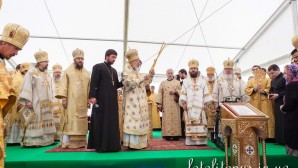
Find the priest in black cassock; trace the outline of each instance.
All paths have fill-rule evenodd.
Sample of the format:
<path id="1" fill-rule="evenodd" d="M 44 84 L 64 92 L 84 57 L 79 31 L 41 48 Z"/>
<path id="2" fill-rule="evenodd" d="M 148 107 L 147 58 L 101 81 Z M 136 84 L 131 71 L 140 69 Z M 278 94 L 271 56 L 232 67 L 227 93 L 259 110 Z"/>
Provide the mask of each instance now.
<path id="1" fill-rule="evenodd" d="M 269 76 L 270 74 L 272 77 L 272 79 L 269 93 L 269 99 L 274 100 L 274 105 L 275 125 L 275 141 L 276 143 L 284 145 L 285 143 L 285 114 L 280 112 L 280 107 L 283 103 L 283 99 L 285 92 L 286 81 L 285 81 L 283 73 L 281 72 L 279 67 L 275 64 L 273 64 L 268 67 Z"/>
<path id="2" fill-rule="evenodd" d="M 105 54 L 105 62 L 94 65 L 92 71 L 90 89 L 89 96 L 90 100 L 89 101 L 93 104 L 89 134 L 88 145 L 87 149 L 96 149 L 97 152 L 115 152 L 121 150 L 120 142 L 119 121 L 118 109 L 117 94 L 117 89 L 123 86 L 121 82 L 119 82 L 117 72 L 111 65 L 114 63 L 117 57 L 117 52 L 112 49 L 108 49 Z"/>

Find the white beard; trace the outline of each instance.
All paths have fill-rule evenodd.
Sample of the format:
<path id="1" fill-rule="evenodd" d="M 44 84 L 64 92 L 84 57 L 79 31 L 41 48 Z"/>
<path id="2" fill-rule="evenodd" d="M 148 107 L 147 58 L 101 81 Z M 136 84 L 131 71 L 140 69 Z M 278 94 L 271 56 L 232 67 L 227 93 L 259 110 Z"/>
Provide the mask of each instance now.
<path id="1" fill-rule="evenodd" d="M 135 70 L 139 72 L 140 71 L 140 67 L 133 68 L 135 69 Z"/>
<path id="2" fill-rule="evenodd" d="M 234 75 L 232 74 L 222 74 L 224 75 L 224 79 L 228 80 L 232 80 L 234 77 Z"/>
<path id="3" fill-rule="evenodd" d="M 207 81 L 210 82 L 214 81 L 215 80 L 215 76 L 211 77 L 212 78 L 208 77 L 207 76 Z"/>
<path id="4" fill-rule="evenodd" d="M 60 82 L 60 78 L 54 78 L 55 82 Z"/>

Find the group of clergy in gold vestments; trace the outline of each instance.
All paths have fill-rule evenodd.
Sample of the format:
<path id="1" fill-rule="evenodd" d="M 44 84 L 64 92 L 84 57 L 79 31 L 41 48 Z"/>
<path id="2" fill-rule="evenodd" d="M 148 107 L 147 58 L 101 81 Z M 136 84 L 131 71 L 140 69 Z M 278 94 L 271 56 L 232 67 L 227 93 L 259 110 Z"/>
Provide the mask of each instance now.
<path id="1" fill-rule="evenodd" d="M 35 64 L 25 62 L 20 65 L 20 69 L 10 75 L 6 69 L 4 59 L 9 59 L 22 49 L 29 37 L 29 31 L 17 24 L 9 24 L 4 27 L 1 39 L 1 72 L 2 76 L 1 91 L 3 95 L 3 105 L 1 105 L 1 123 L 5 123 L 6 139 L 7 143 L 20 143 L 22 147 L 31 146 L 44 146 L 52 144 L 56 140 L 60 140 L 62 148 L 78 148 L 86 146 L 86 137 L 88 130 L 87 109 L 92 105 L 95 112 L 98 105 L 101 109 L 100 103 L 90 95 L 92 89 L 97 90 L 96 85 L 90 90 L 91 76 L 84 67 L 84 52 L 80 49 L 75 49 L 72 54 L 74 62 L 62 73 L 62 66 L 58 64 L 53 66 L 53 76 L 47 72 L 49 60 L 47 51 L 39 50 L 34 55 L 36 60 Z M 207 143 L 208 132 L 212 132 L 214 125 L 215 109 L 223 99 L 233 99 L 240 98 L 242 102 L 248 102 L 245 92 L 252 97 L 251 103 L 262 110 L 261 105 L 270 105 L 270 101 L 261 104 L 257 101 L 264 101 L 264 94 L 257 89 L 267 92 L 269 85 L 264 76 L 256 75 L 248 84 L 246 90 L 242 80 L 235 77 L 231 72 L 235 63 L 230 60 L 225 60 L 223 73 L 216 78 L 214 67 L 207 68 L 206 78 L 199 70 L 199 62 L 195 60 L 189 60 L 189 77 L 185 78 L 182 85 L 179 81 L 175 80 L 173 69 L 168 69 L 166 73 L 167 79 L 160 84 L 157 95 L 153 90 L 151 95 L 147 98 L 145 88 L 149 86 L 154 75 L 154 69 L 145 76 L 139 73 L 141 63 L 137 50 L 131 49 L 126 52 L 127 62 L 123 73 L 122 86 L 117 84 L 114 77 L 113 70 L 109 67 L 116 61 L 109 62 L 110 55 L 106 55 L 104 64 L 111 78 L 113 89 L 123 86 L 123 94 L 121 108 L 123 115 L 120 121 L 123 145 L 130 148 L 139 149 L 147 147 L 148 143 L 148 134 L 152 128 L 162 128 L 162 136 L 168 140 L 177 140 L 185 131 L 186 145 L 203 145 Z M 1 136 L 1 150 L 4 150 L 4 132 Z M 148 112 L 148 101 L 151 102 L 151 111 Z M 159 111 L 162 111 L 162 123 L 160 123 Z M 185 130 L 181 130 L 182 119 L 185 125 Z M 183 117 L 180 116 L 181 107 L 183 107 Z M 270 112 L 270 108 L 265 108 L 266 110 Z M 106 151 L 99 148 L 99 151 Z M 257 88 L 254 87 L 257 82 Z M 92 144 L 92 135 L 90 142 Z"/>
<path id="2" fill-rule="evenodd" d="M 13 79 L 6 68 L 5 61 L 18 54 L 18 53 L 24 46 L 28 40 L 29 34 L 28 30 L 19 25 L 15 24 L 7 24 L 4 28 L 0 41 L 0 100 L 0 111 L 1 109 L 0 118 L 0 123 L 1 127 L 0 132 L 0 167 L 4 167 L 4 158 L 6 157 L 5 146 L 5 130 L 6 130 L 4 122 L 4 118 L 12 118 L 11 124 L 8 124 L 10 132 L 16 131 L 15 129 L 18 125 L 18 117 L 15 111 L 15 103 L 17 99 L 17 95 L 16 90 L 20 89 L 18 85 L 20 78 L 18 81 L 16 76 L 15 80 L 16 84 L 13 83 Z M 9 136 L 8 140 L 15 138 Z M 22 78 L 20 74 L 15 74 L 21 78 Z M 25 65 L 23 68 L 26 69 Z M 0 7 L 1 9 L 1 2 Z"/>
<path id="3" fill-rule="evenodd" d="M 183 83 L 174 78 L 174 70 L 170 68 L 166 71 L 166 80 L 161 83 L 156 94 L 151 87 L 151 95 L 147 98 L 146 89 L 150 84 L 154 75 L 154 69 L 150 70 L 148 76 L 140 73 L 141 64 L 137 49 L 129 49 L 125 55 L 127 59 L 121 81 L 118 80 L 117 71 L 111 67 L 117 57 L 117 52 L 111 49 L 107 50 L 104 63 L 94 65 L 91 79 L 89 73 L 84 67 L 84 51 L 77 48 L 72 53 L 73 61 L 62 75 L 62 65 L 56 64 L 52 67 L 53 75 L 47 72 L 49 60 L 47 51 L 38 50 L 34 55 L 36 63 L 25 62 L 20 65 L 20 69 L 11 74 L 6 70 L 4 59 L 8 59 L 17 54 L 26 43 L 29 37 L 29 31 L 17 24 L 7 24 L 4 28 L 0 43 L 0 77 L 1 81 L 0 85 L 1 109 L 0 124 L 5 123 L 5 129 L 0 129 L 0 150 L 2 161 L 5 156 L 4 145 L 5 135 L 7 144 L 20 143 L 22 147 L 35 146 L 46 146 L 54 143 L 54 140 L 60 140 L 62 148 L 81 148 L 87 145 L 86 136 L 88 132 L 88 121 L 87 110 L 92 106 L 91 127 L 88 148 L 94 148 L 98 152 L 104 152 L 119 151 L 121 143 L 129 148 L 140 149 L 147 147 L 150 132 L 156 128 L 162 128 L 162 137 L 168 140 L 178 140 L 185 131 L 185 145 L 206 145 L 210 133 L 214 131 L 216 109 L 221 101 L 229 101 L 248 102 L 270 117 L 269 124 L 269 138 L 275 138 L 275 126 L 272 100 L 268 99 L 271 79 L 266 77 L 266 72 L 257 65 L 252 68 L 253 76 L 246 84 L 241 77 L 241 69 L 234 66 L 234 60 L 226 59 L 223 64 L 224 69 L 217 77 L 215 67 L 207 67 L 205 77 L 199 69 L 199 60 L 191 59 L 188 64 L 189 70 L 189 76 L 183 79 Z M 118 108 L 117 88 L 122 88 L 121 101 Z M 112 128 L 117 137 L 106 134 Z M 162 111 L 162 121 L 160 121 L 159 111 Z M 108 108 L 110 102 L 117 103 Z M 104 118 L 109 122 L 102 124 Z M 119 123 L 115 124 L 115 119 L 119 119 Z M 180 116 L 182 106 L 183 117 Z M 185 130 L 181 129 L 184 122 Z M 113 115 L 107 114 L 113 110 Z M 108 91 L 102 95 L 104 89 Z M 122 110 L 120 118 L 118 112 Z"/>
<path id="4" fill-rule="evenodd" d="M 3 103 L 1 107 L 1 124 L 5 123 L 5 129 L 1 131 L 1 144 L 2 156 L 4 156 L 4 138 L 8 144 L 13 144 L 20 143 L 22 147 L 33 146 L 45 146 L 54 143 L 54 139 L 61 141 L 63 147 L 86 147 L 86 137 L 88 129 L 86 129 L 87 117 L 88 95 L 90 76 L 86 69 L 83 68 L 84 56 L 84 52 L 79 49 L 73 51 L 74 62 L 65 72 L 62 79 L 60 80 L 62 68 L 59 64 L 53 65 L 53 76 L 47 72 L 49 59 L 47 51 L 37 51 L 34 55 L 37 63 L 22 63 L 16 71 L 8 72 L 5 66 L 5 61 L 18 54 L 26 43 L 29 37 L 29 31 L 18 24 L 7 24 L 4 28 L 0 43 L 0 52 L 1 62 L 0 66 L 1 78 L 1 93 L 3 96 L 1 99 Z M 7 132 L 5 136 L 3 131 Z"/>
<path id="5" fill-rule="evenodd" d="M 149 100 L 158 104 L 158 110 L 162 112 L 162 136 L 167 140 L 178 140 L 182 135 L 181 124 L 180 120 L 184 120 L 185 124 L 185 145 L 207 145 L 207 138 L 211 138 L 211 133 L 214 132 L 216 110 L 220 102 L 226 101 L 239 102 L 244 102 L 249 103 L 264 113 L 269 117 L 268 130 L 270 139 L 275 138 L 275 121 L 272 100 L 269 99 L 270 81 L 272 80 L 266 76 L 266 70 L 255 64 L 252 69 L 253 76 L 249 79 L 247 83 L 241 78 L 241 69 L 238 67 L 234 67 L 235 61 L 228 59 L 223 62 L 224 67 L 223 71 L 217 76 L 216 75 L 215 67 L 208 67 L 206 70 L 206 76 L 203 76 L 199 70 L 199 62 L 196 60 L 189 61 L 189 76 L 183 80 L 183 84 L 180 85 L 179 81 L 175 80 L 173 69 L 169 68 L 166 72 L 167 80 L 161 82 L 155 101 L 149 96 Z M 184 114 L 182 118 L 179 115 L 179 106 L 183 107 Z M 178 94 L 179 102 L 175 101 Z M 152 115 L 156 112 L 152 111 Z"/>

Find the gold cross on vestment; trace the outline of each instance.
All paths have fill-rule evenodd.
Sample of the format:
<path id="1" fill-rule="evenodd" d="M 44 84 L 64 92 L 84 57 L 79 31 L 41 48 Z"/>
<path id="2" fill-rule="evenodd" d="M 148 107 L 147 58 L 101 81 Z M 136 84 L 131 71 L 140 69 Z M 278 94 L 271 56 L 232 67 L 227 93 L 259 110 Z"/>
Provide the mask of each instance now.
<path id="1" fill-rule="evenodd" d="M 42 82 L 44 86 L 46 86 L 49 91 L 50 89 L 50 85 L 48 80 L 47 79 L 47 75 L 46 74 L 42 74 L 43 80 L 43 82 Z"/>
<path id="2" fill-rule="evenodd" d="M 233 86 L 229 85 L 228 88 L 229 92 L 232 92 L 234 90 Z"/>
<path id="3" fill-rule="evenodd" d="M 233 83 L 233 79 L 231 80 L 229 79 L 227 80 L 228 84 L 228 88 L 227 88 L 229 91 L 231 95 L 234 90 Z"/>
<path id="4" fill-rule="evenodd" d="M 84 85 L 82 74 L 82 70 L 78 70 L 77 72 L 78 76 L 78 81 L 81 87 L 82 87 L 83 89 Z"/>

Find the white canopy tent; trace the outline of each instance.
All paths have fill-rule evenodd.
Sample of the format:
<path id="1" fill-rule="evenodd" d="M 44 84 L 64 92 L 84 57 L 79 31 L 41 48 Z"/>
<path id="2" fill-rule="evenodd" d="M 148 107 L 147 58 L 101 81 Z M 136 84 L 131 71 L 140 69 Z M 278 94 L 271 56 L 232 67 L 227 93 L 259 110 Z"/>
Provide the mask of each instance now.
<path id="1" fill-rule="evenodd" d="M 298 33 L 298 29 L 297 24 L 298 24 L 297 9 L 297 1 L 285 0 L 280 6 L 251 39 L 244 47 L 244 49 L 238 53 L 234 59 L 237 63 L 237 66 L 241 67 L 243 71 L 242 72 L 245 77 L 251 74 L 251 70 L 252 64 L 256 64 L 266 68 L 271 64 L 275 64 L 279 65 L 281 69 L 285 64 L 289 64 L 291 60 L 291 56 L 290 53 L 294 48 L 291 43 L 291 39 L 293 35 Z"/>
<path id="2" fill-rule="evenodd" d="M 237 65 L 244 71 L 244 75 L 249 75 L 248 69 L 255 64 L 267 65 L 276 59 L 288 60 L 288 57 L 281 57 L 292 51 L 291 39 L 296 29 L 293 22 L 297 17 L 297 5 L 296 0 L 190 0 L 109 0 L 25 0 L 3 0 L 2 10 L 0 12 L 0 27 L 4 27 L 8 23 L 18 23 L 30 31 L 31 37 L 26 45 L 19 55 L 13 58 L 13 65 L 24 62 L 35 62 L 34 53 L 40 49 L 49 52 L 49 69 L 56 63 L 60 63 L 65 69 L 72 61 L 71 53 L 76 47 L 85 50 L 85 66 L 90 72 L 93 65 L 104 60 L 104 54 L 107 49 L 112 48 L 118 51 L 118 57 L 116 62 L 113 66 L 121 73 L 124 59 L 123 55 L 125 43 L 127 39 L 127 47 L 137 49 L 143 62 L 141 72 L 147 73 L 150 68 L 162 42 L 168 44 L 157 63 L 155 70 L 157 75 L 153 82 L 158 83 L 164 76 L 166 69 L 173 68 L 176 74 L 180 68 L 188 69 L 187 64 L 190 59 L 197 59 L 201 63 L 199 68 L 205 75 L 205 69 L 209 66 L 214 66 L 218 74 L 223 68 L 222 62 L 228 58 L 233 58 L 237 61 Z M 130 15 L 125 15 L 126 10 Z"/>

